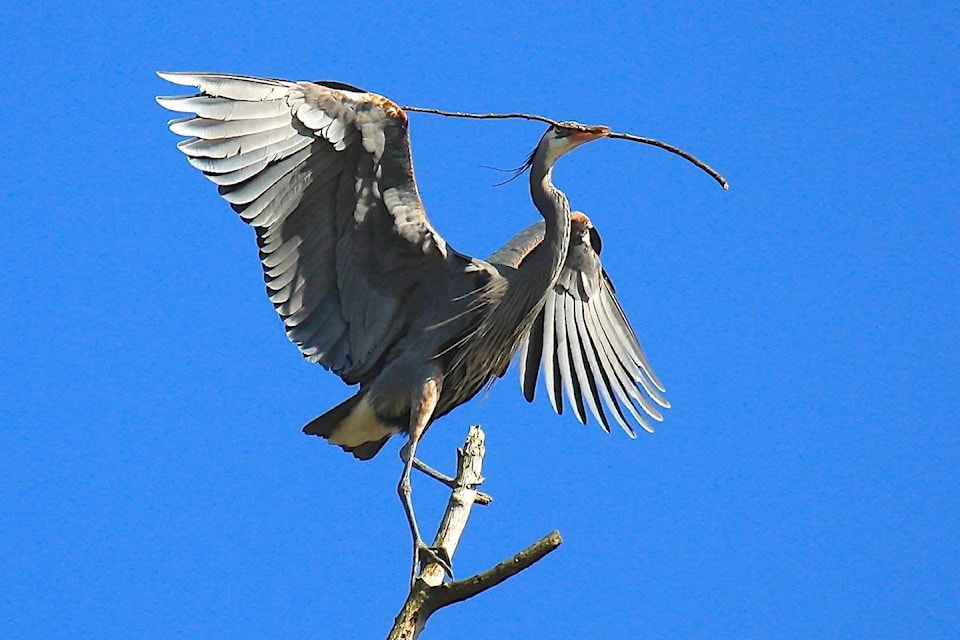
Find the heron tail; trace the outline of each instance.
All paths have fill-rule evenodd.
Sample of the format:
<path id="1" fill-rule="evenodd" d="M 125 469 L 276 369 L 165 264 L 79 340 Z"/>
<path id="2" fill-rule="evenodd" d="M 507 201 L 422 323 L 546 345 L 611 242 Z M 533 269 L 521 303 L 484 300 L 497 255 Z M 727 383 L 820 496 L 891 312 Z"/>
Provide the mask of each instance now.
<path id="1" fill-rule="evenodd" d="M 361 391 L 308 423 L 302 430 L 305 434 L 319 436 L 353 454 L 357 459 L 366 460 L 373 458 L 385 444 L 389 438 L 401 430 L 381 422 L 375 413 L 365 391 Z"/>

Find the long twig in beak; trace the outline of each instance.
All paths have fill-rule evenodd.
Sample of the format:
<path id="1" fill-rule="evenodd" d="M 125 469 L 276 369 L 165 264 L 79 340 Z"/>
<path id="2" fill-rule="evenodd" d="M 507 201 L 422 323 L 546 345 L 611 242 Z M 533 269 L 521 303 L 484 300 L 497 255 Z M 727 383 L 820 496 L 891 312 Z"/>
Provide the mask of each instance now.
<path id="1" fill-rule="evenodd" d="M 432 108 L 412 106 L 403 106 L 400 108 L 406 111 L 424 113 L 452 117 L 475 119 L 522 119 L 538 121 L 556 126 L 578 127 L 585 131 L 593 131 L 597 127 L 571 122 L 562 122 L 535 114 L 519 113 L 484 113 L 484 114 L 448 111 Z M 675 146 L 656 139 L 610 131 L 606 137 L 626 140 L 654 146 L 679 156 L 690 162 L 712 177 L 725 190 L 729 189 L 729 184 L 723 176 L 709 165 L 693 155 Z"/>

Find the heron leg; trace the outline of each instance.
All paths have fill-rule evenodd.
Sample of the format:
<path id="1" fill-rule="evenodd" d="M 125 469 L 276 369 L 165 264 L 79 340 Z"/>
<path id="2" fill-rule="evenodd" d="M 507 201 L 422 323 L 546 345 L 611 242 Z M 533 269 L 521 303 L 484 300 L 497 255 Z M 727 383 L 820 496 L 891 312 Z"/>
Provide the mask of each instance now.
<path id="1" fill-rule="evenodd" d="M 450 559 L 445 550 L 427 546 L 420 533 L 414 512 L 412 501 L 412 489 L 410 478 L 420 438 L 426 429 L 438 401 L 440 392 L 439 384 L 434 379 L 428 379 L 421 388 L 420 392 L 414 396 L 411 408 L 411 419 L 408 443 L 401 449 L 400 456 L 404 463 L 403 471 L 398 486 L 398 490 L 408 521 L 413 539 L 414 548 L 411 575 L 411 582 L 415 581 L 419 573 L 418 569 L 433 563 L 439 564 L 452 579 Z"/>

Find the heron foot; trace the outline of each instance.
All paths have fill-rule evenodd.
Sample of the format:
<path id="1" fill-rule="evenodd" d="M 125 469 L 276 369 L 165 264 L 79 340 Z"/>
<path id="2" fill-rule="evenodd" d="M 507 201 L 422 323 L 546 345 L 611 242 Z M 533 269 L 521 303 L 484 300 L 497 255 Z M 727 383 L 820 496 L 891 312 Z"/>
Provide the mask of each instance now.
<path id="1" fill-rule="evenodd" d="M 414 545 L 415 549 L 414 554 L 411 582 L 413 583 L 426 567 L 432 564 L 436 564 L 440 566 L 448 577 L 453 581 L 454 578 L 451 559 L 446 550 L 442 547 L 432 547 L 428 546 L 421 540 L 417 540 Z"/>

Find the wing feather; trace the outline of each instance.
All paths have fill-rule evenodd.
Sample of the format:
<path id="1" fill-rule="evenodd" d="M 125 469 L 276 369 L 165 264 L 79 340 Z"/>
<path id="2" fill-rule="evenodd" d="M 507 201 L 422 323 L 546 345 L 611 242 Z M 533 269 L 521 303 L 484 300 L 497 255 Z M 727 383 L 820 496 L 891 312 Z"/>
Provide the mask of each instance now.
<path id="1" fill-rule="evenodd" d="M 635 381 L 620 361 L 615 348 L 610 340 L 606 330 L 597 316 L 595 307 L 587 307 L 584 311 L 590 333 L 598 347 L 598 354 L 602 359 L 601 367 L 612 374 L 611 383 L 621 405 L 627 408 L 633 418 L 644 430 L 653 431 L 645 416 L 637 411 L 634 402 L 638 403 L 647 415 L 657 420 L 662 420 L 662 415 L 659 411 L 639 390 Z M 627 433 L 635 438 L 635 431 L 631 428 Z"/>
<path id="2" fill-rule="evenodd" d="M 222 196 L 256 232 L 267 292 L 291 337 L 305 357 L 335 371 L 349 384 L 371 378 L 380 358 L 397 342 L 444 278 L 458 277 L 445 242 L 427 219 L 414 180 L 405 113 L 384 97 L 346 87 L 234 75 L 199 73 L 159 73 L 166 81 L 198 89 L 197 95 L 157 98 L 169 110 L 192 115 L 170 121 L 170 130 L 188 138 L 177 145 L 191 163 L 217 185 Z"/>
<path id="3" fill-rule="evenodd" d="M 534 399 L 540 361 L 543 351 L 543 341 L 544 337 L 543 324 L 543 314 L 539 314 L 531 329 L 528 340 L 524 340 L 520 350 L 520 376 L 521 386 L 525 399 L 530 403 Z"/>
<path id="4" fill-rule="evenodd" d="M 559 365 L 556 354 L 558 347 L 555 341 L 556 312 L 557 298 L 548 296 L 542 313 L 543 317 L 544 334 L 542 341 L 543 346 L 542 357 L 542 362 L 544 370 L 544 379 L 549 401 L 557 414 L 562 414 L 562 405 L 560 388 L 561 376 L 558 372 Z"/>
<path id="5" fill-rule="evenodd" d="M 227 121 L 197 117 L 176 120 L 171 122 L 169 127 L 172 132 L 179 135 L 195 137 L 206 140 L 217 140 L 227 138 L 236 138 L 261 133 L 266 131 L 291 128 L 290 115 L 283 114 L 267 118 L 232 120 Z"/>
<path id="6" fill-rule="evenodd" d="M 605 367 L 601 366 L 593 336 L 584 319 L 584 307 L 587 305 L 579 304 L 572 297 L 568 297 L 568 304 L 574 308 L 575 313 L 576 331 L 581 341 L 582 348 L 590 371 L 591 378 L 603 399 L 603 405 L 609 408 L 615 420 L 630 437 L 635 437 L 635 432 L 627 423 L 620 404 L 614 399 L 610 373 Z M 609 422 L 604 414 L 594 413 L 595 418 L 602 424 L 605 430 L 609 431 L 610 427 Z M 597 400 L 597 406 L 601 405 Z"/>
<path id="7" fill-rule="evenodd" d="M 602 428 L 609 431 L 611 419 L 622 427 L 629 436 L 635 437 L 634 424 L 652 432 L 650 421 L 663 421 L 661 409 L 670 406 L 663 394 L 665 390 L 653 372 L 636 336 L 617 299 L 613 285 L 601 264 L 599 256 L 599 237 L 588 218 L 580 212 L 571 214 L 572 233 L 567 258 L 556 285 L 547 297 L 543 309 L 521 347 L 520 379 L 524 397 L 532 402 L 541 366 L 551 405 L 559 414 L 562 407 L 561 395 L 566 395 L 578 419 L 586 422 L 586 408 Z M 523 261 L 535 252 L 543 239 L 543 222 L 538 222 L 516 236 L 490 258 L 490 262 L 514 269 L 522 269 Z"/>
<path id="8" fill-rule="evenodd" d="M 248 119 L 259 119 L 268 118 L 285 114 L 289 109 L 284 100 L 260 101 L 252 102 L 201 95 L 170 98 L 164 97 L 157 98 L 158 104 L 172 111 L 187 113 L 193 113 L 202 118 L 225 121 L 234 121 Z"/>
<path id="9" fill-rule="evenodd" d="M 592 375 L 588 374 L 585 360 L 584 347 L 581 335 L 576 325 L 576 309 L 575 300 L 569 296 L 561 295 L 565 312 L 563 330 L 574 366 L 573 373 L 577 376 L 575 381 L 568 371 L 566 377 L 570 378 L 570 382 L 567 386 L 573 390 L 575 394 L 585 398 L 591 412 L 605 431 L 610 430 L 600 405 L 600 398 L 597 391 L 597 382 Z M 582 417 L 578 416 L 583 424 L 587 422 L 581 399 L 580 406 Z"/>
<path id="10" fill-rule="evenodd" d="M 574 372 L 580 373 L 575 357 L 579 355 L 579 348 L 571 342 L 576 336 L 570 334 L 567 325 L 569 321 L 569 314 L 572 310 L 566 303 L 566 298 L 557 298 L 555 303 L 557 310 L 555 314 L 555 322 L 556 350 L 559 367 L 556 372 L 557 380 L 562 382 L 575 414 L 578 420 L 585 424 L 586 418 L 582 401 L 581 387 L 577 384 L 582 380 L 578 374 L 575 379 Z"/>

